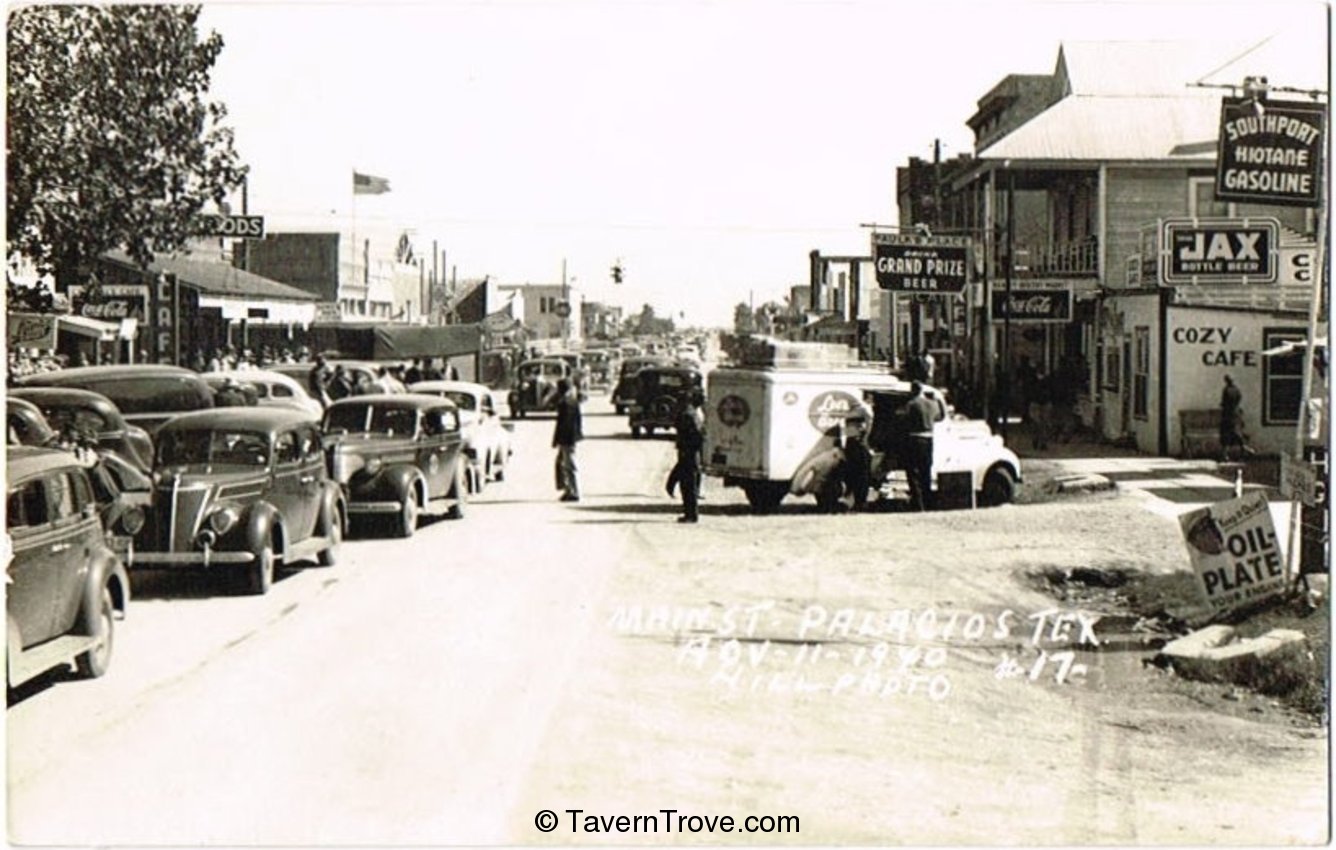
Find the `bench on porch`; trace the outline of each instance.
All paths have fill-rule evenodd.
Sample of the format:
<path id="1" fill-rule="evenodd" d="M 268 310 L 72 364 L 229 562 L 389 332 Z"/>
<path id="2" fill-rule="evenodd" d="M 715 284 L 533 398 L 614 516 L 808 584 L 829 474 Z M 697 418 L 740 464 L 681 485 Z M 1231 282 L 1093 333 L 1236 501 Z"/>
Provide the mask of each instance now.
<path id="1" fill-rule="evenodd" d="M 1221 449 L 1219 436 L 1220 420 L 1220 409 L 1183 410 L 1179 411 L 1180 429 L 1181 457 L 1186 458 L 1217 455 Z"/>

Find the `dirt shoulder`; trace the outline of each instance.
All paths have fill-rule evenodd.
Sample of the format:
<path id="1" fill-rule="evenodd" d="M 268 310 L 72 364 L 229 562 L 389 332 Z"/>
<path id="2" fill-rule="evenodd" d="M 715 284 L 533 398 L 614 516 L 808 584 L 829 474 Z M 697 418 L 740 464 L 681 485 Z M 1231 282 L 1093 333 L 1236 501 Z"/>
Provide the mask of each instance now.
<path id="1" fill-rule="evenodd" d="M 541 807 L 561 813 L 559 829 L 547 835 L 520 828 L 515 842 L 704 843 L 1289 843 L 1325 841 L 1327 816 L 1326 730 L 1267 701 L 1215 699 L 1215 691 L 1189 689 L 1142 665 L 1142 652 L 1081 652 L 1077 638 L 1090 626 L 1088 609 L 1061 603 L 1031 578 L 1047 570 L 1102 569 L 1163 576 L 1189 567 L 1176 526 L 1117 493 L 982 511 L 916 515 L 816 515 L 795 508 L 771 517 L 748 516 L 729 491 L 711 489 L 701 525 L 682 529 L 669 503 L 617 506 L 627 552 L 540 751 L 513 822 L 526 825 Z M 665 808 L 693 814 L 800 816 L 799 834 L 595 834 L 571 831 L 566 808 L 604 815 L 653 813 Z"/>

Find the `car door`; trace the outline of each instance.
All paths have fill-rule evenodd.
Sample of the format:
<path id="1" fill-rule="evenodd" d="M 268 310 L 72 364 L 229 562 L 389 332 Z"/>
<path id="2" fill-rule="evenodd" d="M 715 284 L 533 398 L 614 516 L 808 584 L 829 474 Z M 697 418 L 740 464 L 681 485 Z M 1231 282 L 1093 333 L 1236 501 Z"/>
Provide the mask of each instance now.
<path id="1" fill-rule="evenodd" d="M 300 456 L 299 462 L 301 470 L 298 480 L 305 496 L 304 509 L 303 539 L 315 533 L 315 527 L 320 518 L 323 482 L 326 478 L 325 462 L 322 443 L 318 430 L 310 426 L 302 426 L 297 432 L 298 452 Z"/>
<path id="2" fill-rule="evenodd" d="M 59 564 L 68 548 L 52 521 L 45 477 L 38 476 L 16 484 L 8 491 L 6 523 L 13 547 L 13 555 L 7 567 L 7 613 L 18 624 L 23 649 L 42 642 L 53 636 L 54 607 L 52 603 Z"/>
<path id="3" fill-rule="evenodd" d="M 460 422 L 457 410 L 452 406 L 442 406 L 425 409 L 422 413 L 419 442 L 419 466 L 426 476 L 430 498 L 443 497 L 449 493 L 454 481 L 456 459 L 461 446 Z"/>
<path id="4" fill-rule="evenodd" d="M 89 480 L 83 469 L 71 468 L 60 474 L 61 492 L 55 502 L 55 522 L 70 547 L 64 553 L 53 573 L 54 590 L 52 600 L 54 610 L 53 635 L 63 634 L 72 630 L 79 615 L 90 566 L 98 548 L 104 545 L 102 522 Z"/>
<path id="5" fill-rule="evenodd" d="M 272 486 L 270 490 L 270 500 L 280 513 L 289 544 L 298 542 L 305 538 L 310 522 L 307 494 L 312 483 L 303 479 L 312 475 L 304 469 L 299 449 L 298 437 L 295 430 L 285 430 L 276 433 L 274 445 Z"/>

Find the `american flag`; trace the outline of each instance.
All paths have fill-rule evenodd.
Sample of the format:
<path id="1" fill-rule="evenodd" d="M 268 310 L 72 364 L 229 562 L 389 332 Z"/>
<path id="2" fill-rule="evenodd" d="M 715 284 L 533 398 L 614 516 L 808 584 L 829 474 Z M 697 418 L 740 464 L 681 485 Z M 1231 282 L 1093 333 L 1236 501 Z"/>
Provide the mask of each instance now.
<path id="1" fill-rule="evenodd" d="M 372 195 L 384 194 L 390 191 L 389 179 L 365 174 L 353 171 L 353 191 L 355 195 L 367 194 Z"/>

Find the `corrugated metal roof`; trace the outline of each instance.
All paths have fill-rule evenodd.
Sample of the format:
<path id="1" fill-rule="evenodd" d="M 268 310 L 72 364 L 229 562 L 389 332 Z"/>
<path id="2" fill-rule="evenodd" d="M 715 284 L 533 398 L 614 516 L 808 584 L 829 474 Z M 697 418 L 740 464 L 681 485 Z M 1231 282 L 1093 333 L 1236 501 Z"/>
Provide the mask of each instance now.
<path id="1" fill-rule="evenodd" d="M 199 289 L 206 294 L 225 297 L 249 297 L 273 300 L 302 301 L 317 301 L 318 296 L 301 289 L 221 263 L 173 255 L 157 256 L 147 269 L 154 274 L 173 273 L 182 281 Z M 138 264 L 127 253 L 118 250 L 102 255 L 107 259 L 137 270 Z"/>
<path id="2" fill-rule="evenodd" d="M 1214 161 L 1220 111 L 1219 94 L 1211 96 L 1163 97 L 1121 97 L 1069 96 L 977 154 L 982 159 L 1114 161 Z"/>

